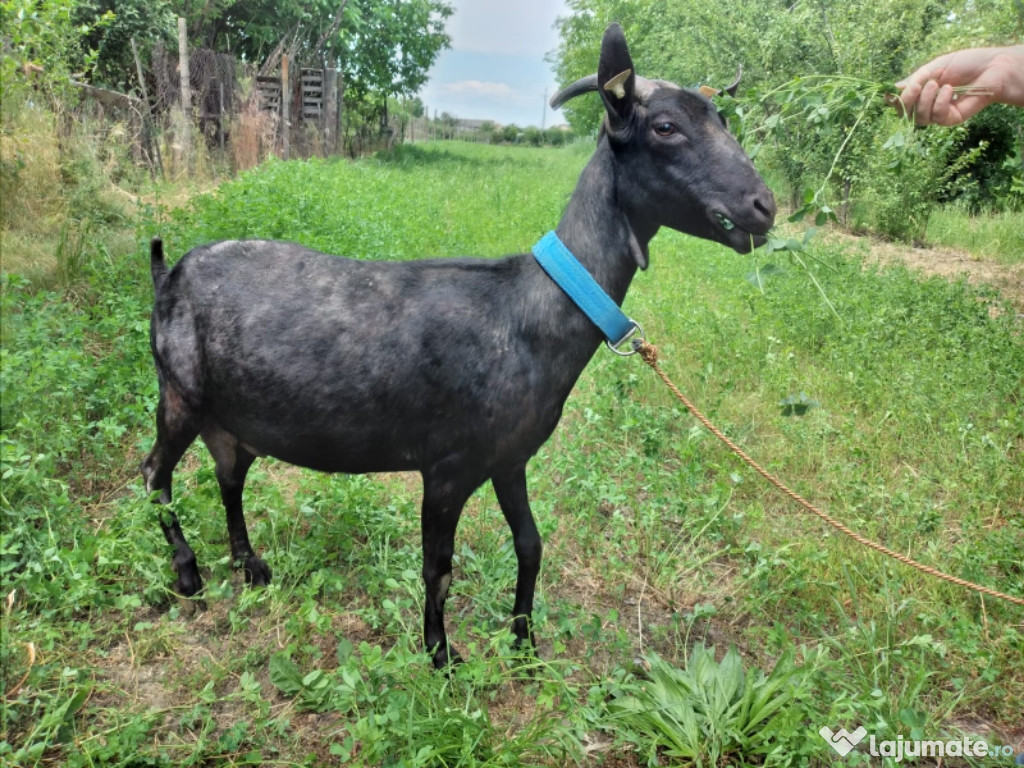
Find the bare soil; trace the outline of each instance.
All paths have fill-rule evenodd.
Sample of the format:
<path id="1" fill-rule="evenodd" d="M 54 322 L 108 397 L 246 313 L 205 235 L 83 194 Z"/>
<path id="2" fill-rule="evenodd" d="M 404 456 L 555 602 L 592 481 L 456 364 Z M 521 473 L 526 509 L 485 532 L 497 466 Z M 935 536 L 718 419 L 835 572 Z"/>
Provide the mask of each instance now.
<path id="1" fill-rule="evenodd" d="M 871 263 L 884 264 L 904 264 L 908 269 L 930 276 L 937 276 L 952 280 L 963 278 L 973 285 L 989 285 L 1014 306 L 1019 314 L 1024 314 L 1024 263 L 1006 265 L 966 252 L 944 247 L 914 247 L 863 236 L 854 236 L 832 231 L 827 237 L 865 250 L 867 260 Z"/>

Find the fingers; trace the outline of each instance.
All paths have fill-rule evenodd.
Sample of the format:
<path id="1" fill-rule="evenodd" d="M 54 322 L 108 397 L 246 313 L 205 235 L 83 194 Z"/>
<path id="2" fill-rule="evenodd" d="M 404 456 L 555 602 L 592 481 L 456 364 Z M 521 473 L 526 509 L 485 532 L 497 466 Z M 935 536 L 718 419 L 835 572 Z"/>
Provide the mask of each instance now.
<path id="1" fill-rule="evenodd" d="M 932 79 L 923 85 L 913 105 L 909 104 L 909 100 L 901 96 L 905 113 L 913 115 L 916 124 L 920 126 L 930 125 L 951 126 L 958 125 L 979 112 L 995 100 L 994 91 L 981 89 L 976 93 L 958 93 L 954 87 L 948 84 L 941 85 Z"/>
<path id="2" fill-rule="evenodd" d="M 898 99 L 892 104 L 902 116 L 912 116 L 917 125 L 924 126 L 933 124 L 948 126 L 959 124 L 970 115 L 964 112 L 969 100 L 976 100 L 973 96 L 958 100 L 953 86 L 946 84 L 941 85 L 935 80 L 930 79 L 922 81 L 911 80 L 896 86 L 905 86 Z M 984 105 L 972 105 L 974 108 L 971 114 L 981 109 Z"/>
<path id="3" fill-rule="evenodd" d="M 951 86 L 947 85 L 940 86 L 935 80 L 928 80 L 922 87 L 914 112 L 915 123 L 922 126 L 931 124 L 946 116 L 949 111 L 952 102 L 953 90 Z"/>

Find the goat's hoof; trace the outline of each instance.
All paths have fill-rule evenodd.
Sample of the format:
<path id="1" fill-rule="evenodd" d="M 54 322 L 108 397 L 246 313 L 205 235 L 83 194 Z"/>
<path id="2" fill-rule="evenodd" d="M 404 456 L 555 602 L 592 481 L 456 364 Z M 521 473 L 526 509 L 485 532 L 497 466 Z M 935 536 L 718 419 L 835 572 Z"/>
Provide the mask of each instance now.
<path id="1" fill-rule="evenodd" d="M 438 646 L 432 655 L 432 662 L 435 669 L 439 671 L 444 671 L 451 674 L 456 667 L 464 663 L 464 661 L 460 654 L 449 644 L 443 643 Z"/>
<path id="2" fill-rule="evenodd" d="M 193 617 L 197 612 L 206 611 L 207 607 L 205 600 L 200 597 L 184 597 L 179 594 L 175 595 L 179 608 L 179 614 L 184 617 L 189 618 Z"/>
<path id="3" fill-rule="evenodd" d="M 514 653 L 525 658 L 537 658 L 537 649 L 535 637 L 531 633 L 526 636 L 517 636 L 512 644 L 512 649 Z"/>
<path id="4" fill-rule="evenodd" d="M 528 654 L 535 655 L 536 649 L 536 641 L 535 636 L 532 630 L 532 622 L 530 618 L 526 616 L 517 616 L 513 618 L 511 628 L 512 633 L 515 637 L 512 647 L 514 652 L 524 655 Z"/>
<path id="5" fill-rule="evenodd" d="M 255 555 L 251 555 L 245 559 L 243 567 L 245 580 L 246 584 L 256 587 L 261 587 L 266 586 L 271 582 L 272 576 L 272 572 L 270 568 L 262 559 Z"/>
<path id="6" fill-rule="evenodd" d="M 181 615 L 188 617 L 193 616 L 197 610 L 205 611 L 207 606 L 204 600 L 199 596 L 203 587 L 203 583 L 197 568 L 193 565 L 192 570 L 179 571 L 179 577 L 172 588 L 178 603 Z"/>
<path id="7" fill-rule="evenodd" d="M 173 587 L 176 594 L 184 598 L 191 598 L 202 590 L 203 584 L 195 558 L 192 556 L 179 560 L 176 556 L 172 562 L 172 568 L 179 575 Z"/>

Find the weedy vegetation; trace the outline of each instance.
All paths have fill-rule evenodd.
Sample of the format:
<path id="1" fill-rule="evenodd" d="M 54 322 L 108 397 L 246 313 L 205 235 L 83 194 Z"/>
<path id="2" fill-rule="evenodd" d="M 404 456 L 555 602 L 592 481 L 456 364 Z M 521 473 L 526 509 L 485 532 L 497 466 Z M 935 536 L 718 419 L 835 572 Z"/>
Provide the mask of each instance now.
<path id="1" fill-rule="evenodd" d="M 178 468 L 174 509 L 205 568 L 202 601 L 179 601 L 170 591 L 169 553 L 137 469 L 152 438 L 157 389 L 147 341 L 151 298 L 146 241 L 159 232 L 173 258 L 203 240 L 269 236 L 364 259 L 523 252 L 556 222 L 592 146 L 534 149 L 446 143 L 405 147 L 361 161 L 269 162 L 176 211 L 144 206 L 132 214 L 134 248 L 112 247 L 109 239 L 68 234 L 69 272 L 54 283 L 7 272 L 2 280 L 2 408 L 0 763 L 12 766 L 589 766 L 865 764 L 867 755 L 835 756 L 817 730 L 862 725 L 878 739 L 976 737 L 1021 749 L 1024 697 L 1024 611 L 926 577 L 842 539 L 793 508 L 705 435 L 641 363 L 599 353 L 580 380 L 559 429 L 528 468 L 545 555 L 535 612 L 538 658 L 514 654 L 506 621 L 517 567 L 509 534 L 489 486 L 470 501 L 458 532 L 448 629 L 469 660 L 448 675 L 434 673 L 419 646 L 422 593 L 416 476 L 325 476 L 261 459 L 250 474 L 247 508 L 252 539 L 274 570 L 273 585 L 248 590 L 230 560 L 212 460 L 197 446 Z M 763 252 L 741 257 L 713 244 L 665 231 L 651 244 L 652 268 L 638 277 L 625 307 L 661 350 L 663 368 L 730 436 L 802 493 L 857 530 L 948 572 L 1024 597 L 1024 339 L 1019 312 L 991 290 L 866 264 L 855 251 L 813 240 L 798 267 Z"/>

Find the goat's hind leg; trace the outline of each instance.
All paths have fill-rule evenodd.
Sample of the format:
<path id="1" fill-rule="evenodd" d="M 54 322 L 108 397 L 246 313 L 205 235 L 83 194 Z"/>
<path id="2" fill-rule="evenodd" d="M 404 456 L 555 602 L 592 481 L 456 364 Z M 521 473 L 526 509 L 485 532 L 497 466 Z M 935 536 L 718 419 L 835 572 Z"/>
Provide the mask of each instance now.
<path id="1" fill-rule="evenodd" d="M 216 426 L 209 426 L 200 433 L 215 461 L 217 478 L 226 515 L 232 558 L 236 565 L 242 565 L 246 583 L 256 586 L 266 586 L 271 580 L 272 572 L 265 562 L 254 553 L 248 535 L 242 505 L 242 499 L 246 474 L 257 456 L 242 445 L 235 436 Z"/>
<path id="2" fill-rule="evenodd" d="M 162 387 L 157 412 L 157 440 L 151 451 L 142 464 L 141 470 L 148 492 L 161 492 L 158 501 L 161 505 L 170 503 L 172 496 L 172 478 L 174 468 L 200 431 L 197 421 L 178 394 L 169 387 Z M 172 510 L 162 509 L 159 515 L 159 522 L 166 540 L 173 550 L 172 568 L 178 577 L 174 587 L 175 592 L 184 597 L 192 597 L 202 589 L 202 581 L 194 553 L 184 535 L 177 517 Z"/>

